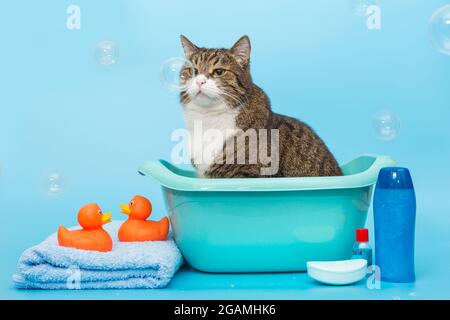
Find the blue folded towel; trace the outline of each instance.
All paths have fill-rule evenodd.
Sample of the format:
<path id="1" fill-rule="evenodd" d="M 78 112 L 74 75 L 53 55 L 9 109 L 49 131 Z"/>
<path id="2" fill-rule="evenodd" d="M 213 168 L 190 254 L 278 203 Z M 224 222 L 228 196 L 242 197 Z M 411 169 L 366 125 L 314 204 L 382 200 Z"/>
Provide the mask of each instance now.
<path id="1" fill-rule="evenodd" d="M 113 221 L 103 227 L 113 237 L 113 250 L 105 253 L 99 252 L 73 249 L 59 246 L 56 232 L 41 243 L 26 250 L 19 259 L 19 272 L 12 277 L 17 288 L 28 289 L 91 289 L 136 288 L 161 288 L 167 286 L 170 281 L 183 262 L 181 254 L 172 237 L 165 241 L 131 242 L 120 242 L 117 238 L 117 233 L 122 221 Z"/>

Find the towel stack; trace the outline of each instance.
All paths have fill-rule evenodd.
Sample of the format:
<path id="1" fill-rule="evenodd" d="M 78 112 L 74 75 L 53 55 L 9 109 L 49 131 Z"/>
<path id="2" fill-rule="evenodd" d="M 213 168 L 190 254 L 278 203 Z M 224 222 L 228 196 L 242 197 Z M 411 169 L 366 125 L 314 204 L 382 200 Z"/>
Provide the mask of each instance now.
<path id="1" fill-rule="evenodd" d="M 58 246 L 57 235 L 53 234 L 41 243 L 26 250 L 19 259 L 19 272 L 12 277 L 17 288 L 28 289 L 98 289 L 131 288 L 162 288 L 168 285 L 174 275 L 183 263 L 182 255 L 172 238 L 165 241 L 131 242 L 126 243 L 118 241 L 117 232 L 120 226 L 121 221 L 114 221 L 103 227 L 113 237 L 113 250 L 105 253 L 93 251 L 88 251 Z"/>

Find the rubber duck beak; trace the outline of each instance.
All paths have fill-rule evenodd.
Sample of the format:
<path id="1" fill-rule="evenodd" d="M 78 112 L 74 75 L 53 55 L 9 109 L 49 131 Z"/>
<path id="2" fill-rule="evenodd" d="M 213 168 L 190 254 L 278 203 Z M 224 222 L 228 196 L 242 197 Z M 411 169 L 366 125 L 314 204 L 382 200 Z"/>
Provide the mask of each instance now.
<path id="1" fill-rule="evenodd" d="M 102 214 L 102 223 L 103 225 L 107 223 L 111 222 L 111 218 L 112 214 L 113 213 L 110 212 Z"/>
<path id="2" fill-rule="evenodd" d="M 131 213 L 131 209 L 130 209 L 129 205 L 125 204 L 120 204 L 121 210 L 121 212 L 127 215 L 129 215 Z"/>

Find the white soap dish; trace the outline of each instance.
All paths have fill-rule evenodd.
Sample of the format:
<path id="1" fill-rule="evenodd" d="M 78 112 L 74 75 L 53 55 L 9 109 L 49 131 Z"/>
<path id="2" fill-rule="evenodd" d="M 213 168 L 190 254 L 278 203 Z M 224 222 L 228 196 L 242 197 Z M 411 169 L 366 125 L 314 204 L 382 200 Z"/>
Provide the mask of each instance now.
<path id="1" fill-rule="evenodd" d="M 307 262 L 307 272 L 310 277 L 322 283 L 333 285 L 345 285 L 357 282 L 364 278 L 367 273 L 367 260 L 363 259 L 350 259 L 352 260 L 330 261 L 313 261 Z"/>

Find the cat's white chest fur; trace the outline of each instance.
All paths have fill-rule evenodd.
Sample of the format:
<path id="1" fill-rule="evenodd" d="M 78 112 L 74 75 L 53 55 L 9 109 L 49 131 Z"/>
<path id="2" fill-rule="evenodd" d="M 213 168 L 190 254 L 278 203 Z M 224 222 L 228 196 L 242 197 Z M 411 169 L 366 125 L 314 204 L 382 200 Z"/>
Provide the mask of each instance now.
<path id="1" fill-rule="evenodd" d="M 191 159 L 196 166 L 198 175 L 204 178 L 204 173 L 208 170 L 222 152 L 224 144 L 228 137 L 234 134 L 237 128 L 236 123 L 236 118 L 239 112 L 237 109 L 232 109 L 223 103 L 208 107 L 197 105 L 190 101 L 184 108 L 184 116 L 187 128 L 189 132 L 188 144 L 187 148 Z"/>

